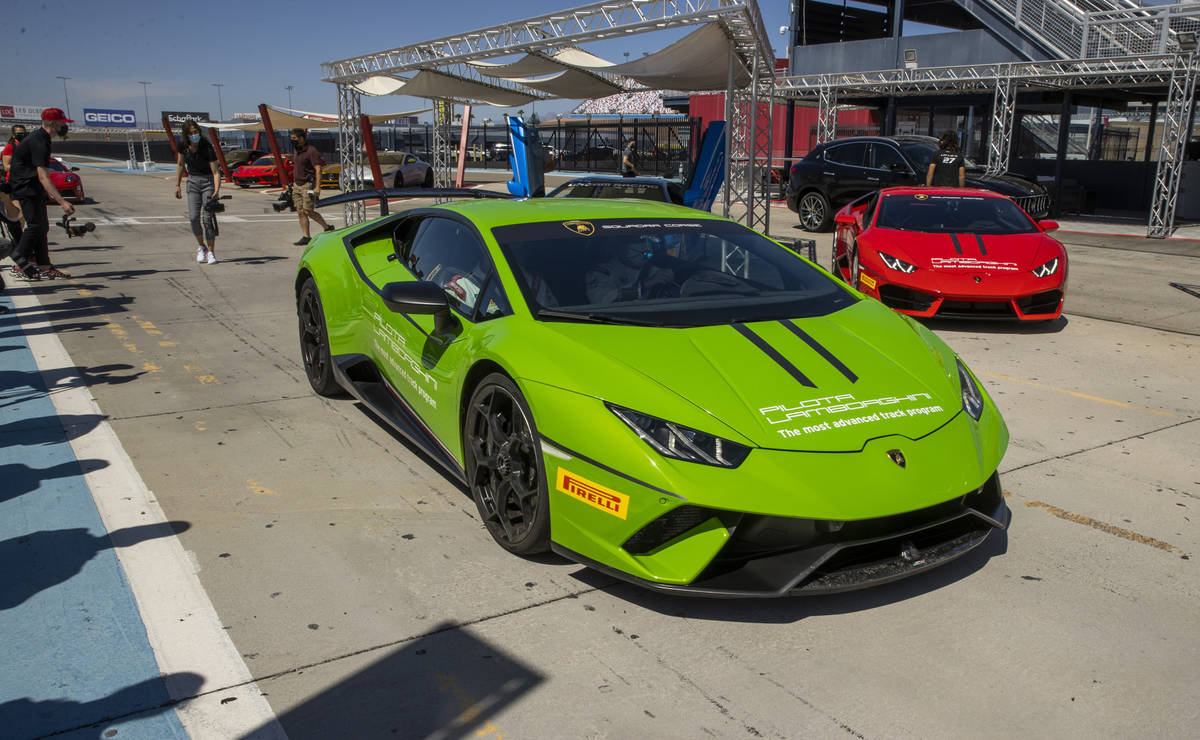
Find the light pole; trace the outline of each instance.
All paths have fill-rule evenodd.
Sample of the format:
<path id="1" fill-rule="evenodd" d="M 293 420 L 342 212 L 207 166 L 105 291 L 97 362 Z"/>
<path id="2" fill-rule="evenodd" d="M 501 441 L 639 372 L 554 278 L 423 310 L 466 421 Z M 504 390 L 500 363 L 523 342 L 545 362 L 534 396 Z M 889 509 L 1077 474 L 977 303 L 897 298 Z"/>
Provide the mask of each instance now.
<path id="1" fill-rule="evenodd" d="M 288 91 L 289 107 L 290 110 L 292 107 L 292 90 L 294 89 L 294 85 L 288 85 L 284 87 Z"/>
<path id="2" fill-rule="evenodd" d="M 148 99 L 148 86 L 153 83 L 147 81 L 141 81 L 137 82 L 143 86 L 145 103 L 146 121 L 146 126 L 148 130 L 151 125 L 151 120 L 149 112 Z"/>
<path id="3" fill-rule="evenodd" d="M 210 83 L 217 88 L 218 94 L 219 118 L 219 122 L 223 122 L 224 117 L 223 114 L 223 106 L 221 98 L 221 88 L 223 87 L 223 83 Z"/>
<path id="4" fill-rule="evenodd" d="M 70 112 L 69 99 L 66 82 L 68 80 L 73 78 L 66 76 L 59 75 L 55 77 L 63 81 L 64 95 L 65 100 L 66 104 L 66 117 L 71 118 Z"/>

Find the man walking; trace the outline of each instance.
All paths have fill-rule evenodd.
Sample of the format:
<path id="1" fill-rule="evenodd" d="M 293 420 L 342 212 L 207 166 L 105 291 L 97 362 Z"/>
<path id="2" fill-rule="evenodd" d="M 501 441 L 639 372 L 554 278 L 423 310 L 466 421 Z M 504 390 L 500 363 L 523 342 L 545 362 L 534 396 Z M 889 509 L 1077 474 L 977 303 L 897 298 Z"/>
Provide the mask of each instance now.
<path id="1" fill-rule="evenodd" d="M 29 134 L 14 148 L 9 181 L 14 196 L 18 201 L 25 220 L 25 228 L 12 254 L 16 266 L 13 270 L 14 278 L 29 281 L 70 277 L 51 265 L 48 252 L 48 223 L 47 206 L 49 198 L 55 200 L 69 217 L 76 211 L 61 195 L 48 176 L 51 152 L 51 133 L 65 139 L 71 119 L 65 117 L 61 109 L 49 108 L 41 112 L 41 126 Z"/>
<path id="2" fill-rule="evenodd" d="M 293 244 L 300 246 L 306 245 L 310 240 L 309 218 L 313 219 L 327 231 L 331 231 L 334 227 L 326 222 L 315 209 L 319 194 L 322 167 L 326 164 L 317 149 L 307 143 L 307 133 L 303 128 L 293 128 L 290 133 L 290 139 L 294 147 L 293 168 L 293 202 L 297 212 L 303 236 Z"/>
<path id="3" fill-rule="evenodd" d="M 637 168 L 636 138 L 630 137 L 623 151 L 621 161 L 621 173 L 623 177 L 636 177 L 640 174 Z"/>

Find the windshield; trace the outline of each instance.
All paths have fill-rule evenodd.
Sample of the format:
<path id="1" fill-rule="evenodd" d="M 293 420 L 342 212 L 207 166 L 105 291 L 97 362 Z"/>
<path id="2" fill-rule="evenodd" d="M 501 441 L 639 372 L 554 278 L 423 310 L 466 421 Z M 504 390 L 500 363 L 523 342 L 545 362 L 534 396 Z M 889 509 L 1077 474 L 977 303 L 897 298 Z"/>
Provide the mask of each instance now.
<path id="1" fill-rule="evenodd" d="M 563 186 L 551 194 L 556 197 L 593 198 L 633 198 L 663 202 L 667 201 L 662 187 L 654 183 L 606 183 L 570 183 Z"/>
<path id="2" fill-rule="evenodd" d="M 918 167 L 918 171 L 923 172 L 928 168 L 932 157 L 938 150 L 937 144 L 923 141 L 896 141 L 903 151 Z M 964 166 L 968 168 L 978 166 L 972 159 L 964 157 Z"/>
<path id="3" fill-rule="evenodd" d="M 65 172 L 70 171 L 63 164 L 63 163 L 52 158 L 49 162 L 48 170 L 53 171 L 61 172 Z"/>
<path id="4" fill-rule="evenodd" d="M 273 156 L 266 156 L 258 159 L 253 162 L 253 166 L 272 166 L 275 164 Z"/>
<path id="5" fill-rule="evenodd" d="M 1037 228 L 1029 216 L 1010 200 L 998 197 L 920 194 L 892 195 L 882 198 L 875 226 L 880 228 L 933 233 L 1011 234 L 1036 232 Z"/>
<path id="6" fill-rule="evenodd" d="M 837 283 L 782 246 L 739 224 L 712 219 L 597 219 L 510 225 L 492 230 L 516 276 L 525 299 L 535 317 L 545 320 L 635 324 L 684 327 L 827 315 L 858 300 Z"/>

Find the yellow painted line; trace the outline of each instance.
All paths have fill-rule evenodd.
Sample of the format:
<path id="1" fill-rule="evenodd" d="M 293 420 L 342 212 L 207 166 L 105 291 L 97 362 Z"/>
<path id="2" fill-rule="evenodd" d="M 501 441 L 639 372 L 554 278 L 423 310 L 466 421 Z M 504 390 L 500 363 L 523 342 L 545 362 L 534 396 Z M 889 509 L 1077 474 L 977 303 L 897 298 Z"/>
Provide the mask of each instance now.
<path id="1" fill-rule="evenodd" d="M 173 341 L 165 340 L 160 340 L 158 343 L 159 346 L 164 347 L 173 347 L 177 345 Z"/>
<path id="2" fill-rule="evenodd" d="M 247 479 L 247 486 L 251 492 L 257 495 L 277 495 L 277 493 L 271 489 L 267 488 L 257 481 L 253 479 Z"/>
<path id="3" fill-rule="evenodd" d="M 191 365 L 185 364 L 184 369 L 202 384 L 219 384 L 220 382 L 215 376 L 209 373 L 203 368 L 197 365 Z"/>
<path id="4" fill-rule="evenodd" d="M 1062 519 L 1087 526 L 1100 531 L 1138 543 L 1169 552 L 1179 553 L 1183 558 L 1189 558 L 1188 554 L 1171 544 L 1082 515 L 1073 513 L 1040 501 L 1027 501 L 1024 505 L 1034 508 L 1041 508 Z"/>
<path id="5" fill-rule="evenodd" d="M 1079 398 L 1133 410 L 1175 418 L 1180 418 L 1172 413 L 1154 409 L 1138 406 L 1115 400 L 1091 395 L 1036 382 L 988 372 L 981 372 L 977 374 L 1006 381 L 1044 389 L 1066 394 Z"/>
<path id="6" fill-rule="evenodd" d="M 143 362 L 143 370 L 150 373 L 158 373 L 162 370 L 161 366 L 149 361 Z"/>

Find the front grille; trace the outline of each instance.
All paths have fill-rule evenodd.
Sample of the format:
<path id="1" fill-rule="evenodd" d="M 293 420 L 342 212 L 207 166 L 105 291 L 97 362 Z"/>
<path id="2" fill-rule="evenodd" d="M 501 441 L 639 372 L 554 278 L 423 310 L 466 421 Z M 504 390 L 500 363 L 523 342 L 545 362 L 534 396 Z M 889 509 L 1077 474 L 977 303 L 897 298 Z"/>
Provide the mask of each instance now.
<path id="1" fill-rule="evenodd" d="M 1024 314 L 1041 314 L 1054 313 L 1058 308 L 1063 295 L 1061 290 L 1053 290 L 1021 298 L 1017 300 L 1018 305 Z"/>
<path id="2" fill-rule="evenodd" d="M 1035 218 L 1043 218 L 1049 211 L 1049 197 L 1045 194 L 1039 195 L 1015 197 L 1012 199 L 1019 205 L 1031 216 Z"/>
<path id="3" fill-rule="evenodd" d="M 950 316 L 976 318 L 1016 318 L 1010 302 L 970 301 L 944 300 L 938 311 L 938 316 Z"/>
<path id="4" fill-rule="evenodd" d="M 880 300 L 890 308 L 921 312 L 929 310 L 935 300 L 935 296 L 918 291 L 890 284 L 887 284 L 879 287 Z"/>

